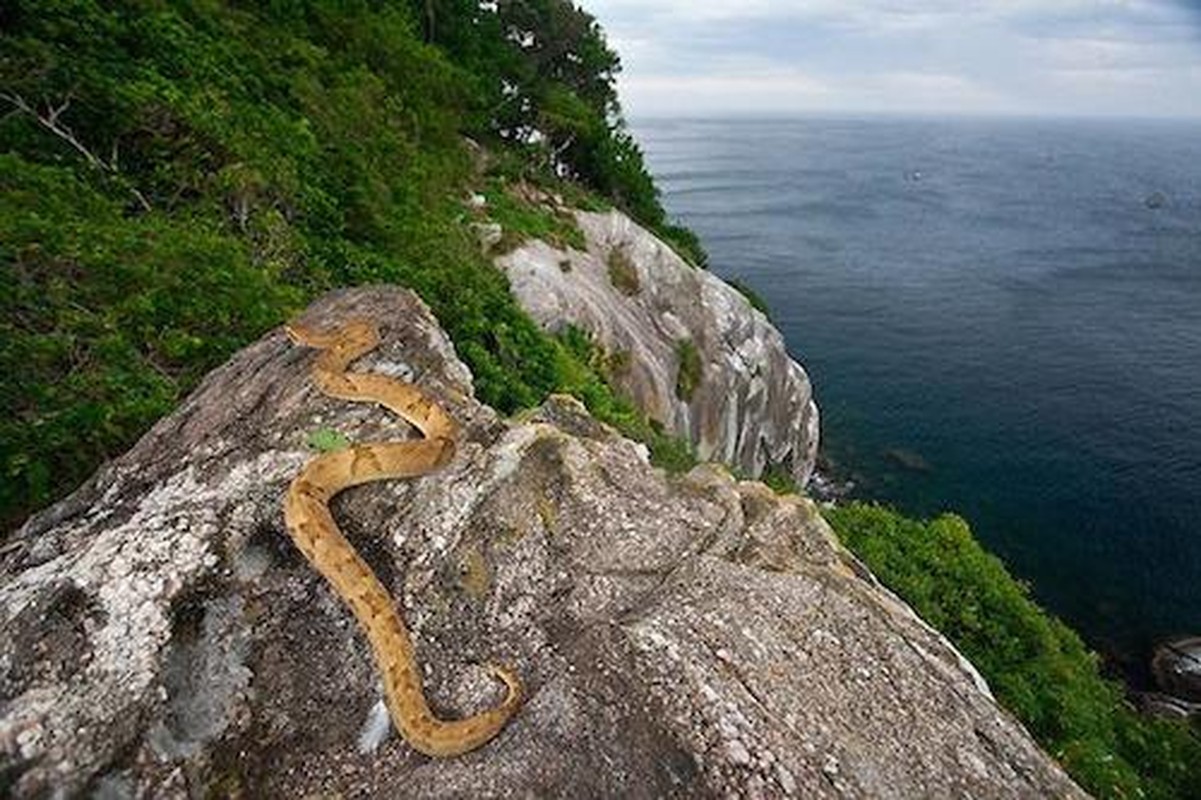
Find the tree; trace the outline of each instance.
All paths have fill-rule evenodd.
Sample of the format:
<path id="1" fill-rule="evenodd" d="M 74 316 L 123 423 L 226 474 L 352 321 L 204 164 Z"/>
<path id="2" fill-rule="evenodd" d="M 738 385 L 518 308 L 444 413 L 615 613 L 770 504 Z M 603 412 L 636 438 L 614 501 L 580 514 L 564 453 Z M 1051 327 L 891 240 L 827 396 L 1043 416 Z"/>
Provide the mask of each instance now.
<path id="1" fill-rule="evenodd" d="M 663 225 L 664 213 L 640 151 L 623 120 L 615 82 L 621 68 L 619 56 L 609 48 L 597 20 L 569 0 L 499 0 L 494 4 L 482 4 L 473 0 L 410 0 L 413 13 L 424 20 L 428 41 L 445 50 L 454 62 L 474 75 L 479 126 L 474 135 L 499 139 L 502 143 L 532 146 L 542 150 L 544 167 L 552 174 L 577 180 L 615 202 L 644 224 L 657 228 Z"/>

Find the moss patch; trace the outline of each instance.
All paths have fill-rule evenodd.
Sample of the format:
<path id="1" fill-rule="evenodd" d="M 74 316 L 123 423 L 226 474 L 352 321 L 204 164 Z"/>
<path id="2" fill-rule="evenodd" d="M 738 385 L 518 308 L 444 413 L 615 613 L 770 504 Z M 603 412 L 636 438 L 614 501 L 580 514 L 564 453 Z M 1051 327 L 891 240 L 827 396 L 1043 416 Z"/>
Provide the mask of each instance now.
<path id="1" fill-rule="evenodd" d="M 611 382 L 622 378 L 629 374 L 632 363 L 632 356 L 629 350 L 615 350 L 604 355 L 601 365 L 602 375 Z"/>
<path id="2" fill-rule="evenodd" d="M 324 427 L 313 431 L 306 437 L 306 445 L 310 448 L 323 453 L 345 449 L 351 445 L 350 439 L 344 434 L 332 428 Z"/>
<path id="3" fill-rule="evenodd" d="M 681 474 L 689 471 L 700 463 L 690 442 L 683 438 L 666 434 L 661 427 L 657 426 L 657 432 L 648 440 L 648 447 L 650 451 L 650 461 L 652 465 L 663 469 L 670 474 Z"/>
<path id="4" fill-rule="evenodd" d="M 790 464 L 781 464 L 771 463 L 766 466 L 761 476 L 760 480 L 778 494 L 784 495 L 801 493 L 801 487 L 798 487 L 790 472 Z"/>

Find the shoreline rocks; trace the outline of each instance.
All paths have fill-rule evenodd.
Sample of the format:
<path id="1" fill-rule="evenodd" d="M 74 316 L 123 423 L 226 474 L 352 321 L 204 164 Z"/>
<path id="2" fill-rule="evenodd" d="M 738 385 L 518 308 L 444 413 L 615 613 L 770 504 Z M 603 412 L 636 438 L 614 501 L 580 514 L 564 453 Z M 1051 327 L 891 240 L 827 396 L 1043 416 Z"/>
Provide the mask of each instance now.
<path id="1" fill-rule="evenodd" d="M 1190 707 L 1190 713 L 1201 711 L 1201 636 L 1192 636 L 1173 639 L 1162 643 L 1155 649 L 1151 663 L 1151 672 L 1158 686 L 1164 694 Z"/>

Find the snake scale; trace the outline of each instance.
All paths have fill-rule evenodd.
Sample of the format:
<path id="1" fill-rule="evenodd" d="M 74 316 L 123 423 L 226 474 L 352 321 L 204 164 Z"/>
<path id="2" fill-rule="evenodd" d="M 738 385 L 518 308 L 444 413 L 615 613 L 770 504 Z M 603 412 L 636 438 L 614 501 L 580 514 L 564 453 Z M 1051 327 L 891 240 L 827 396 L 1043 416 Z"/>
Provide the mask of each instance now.
<path id="1" fill-rule="evenodd" d="M 350 608 L 369 641 L 383 682 L 388 710 L 399 732 L 415 749 L 431 756 L 455 756 L 478 748 L 495 736 L 517 710 L 523 691 L 517 675 L 503 667 L 490 665 L 486 669 L 508 687 L 506 697 L 498 706 L 461 720 L 440 720 L 428 707 L 411 637 L 387 590 L 340 531 L 329 509 L 329 501 L 343 489 L 369 482 L 428 474 L 449 462 L 455 452 L 458 425 L 448 413 L 416 386 L 378 374 L 347 371 L 351 363 L 380 344 L 379 328 L 370 321 L 354 320 L 328 332 L 293 324 L 285 328 L 294 343 L 319 350 L 311 376 L 322 393 L 342 400 L 380 404 L 414 425 L 425 438 L 400 442 L 363 443 L 320 455 L 307 462 L 288 489 L 284 505 L 285 525 L 296 546 Z"/>

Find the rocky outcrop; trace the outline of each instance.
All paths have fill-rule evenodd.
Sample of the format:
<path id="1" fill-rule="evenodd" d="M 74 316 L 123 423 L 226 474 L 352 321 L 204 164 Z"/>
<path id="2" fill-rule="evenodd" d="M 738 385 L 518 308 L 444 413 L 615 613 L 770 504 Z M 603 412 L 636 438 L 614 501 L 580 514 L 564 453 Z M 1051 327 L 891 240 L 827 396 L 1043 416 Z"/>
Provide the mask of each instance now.
<path id="1" fill-rule="evenodd" d="M 371 484 L 346 492 L 332 504 L 342 526 L 401 604 L 415 636 L 432 704 L 447 717 L 489 706 L 500 690 L 477 664 L 495 659 L 515 667 L 528 687 L 527 702 L 497 739 L 464 757 L 431 761 L 389 732 L 368 647 L 345 607 L 294 549 L 281 527 L 284 487 L 312 453 L 305 446 L 312 432 L 331 427 L 357 440 L 402 439 L 407 427 L 387 413 L 324 397 L 309 381 L 312 356 L 275 331 L 211 374 L 180 408 L 68 500 L 29 522 L 4 550 L 0 589 L 0 794 L 33 797 L 86 793 L 100 797 L 343 797 L 962 796 L 995 797 L 1080 796 L 1080 792 L 995 703 L 968 664 L 838 546 L 811 502 L 736 480 L 712 465 L 674 479 L 647 465 L 643 449 L 593 420 L 570 398 L 558 398 L 512 422 L 471 399 L 471 377 L 424 306 L 404 291 L 380 288 L 337 292 L 311 307 L 303 321 L 320 325 L 364 315 L 382 323 L 385 342 L 359 365 L 422 384 L 465 424 L 463 442 L 450 465 L 422 479 Z"/>
<path id="2" fill-rule="evenodd" d="M 607 352 L 612 381 L 641 408 L 670 430 L 690 440 L 702 459 L 719 460 L 757 477 L 767 464 L 785 466 L 799 486 L 804 486 L 812 472 L 818 443 L 818 413 L 807 374 L 789 355 L 779 331 L 737 291 L 712 274 L 689 266 L 667 245 L 616 210 L 608 213 L 575 212 L 587 242 L 587 252 L 555 248 L 536 239 L 497 259 L 522 307 L 544 327 L 555 331 L 571 324 L 585 330 Z"/>
<path id="3" fill-rule="evenodd" d="M 1195 702 L 1201 702 L 1201 637 L 1184 637 L 1162 643 L 1156 649 L 1152 663 L 1152 671 L 1161 688 L 1183 699 Z"/>
<path id="4" fill-rule="evenodd" d="M 1155 690 L 1137 693 L 1136 698 L 1138 707 L 1145 713 L 1153 716 L 1184 721 L 1201 717 L 1201 637 L 1193 636 L 1175 638 L 1160 643 L 1153 651 L 1150 668 L 1155 684 Z"/>

